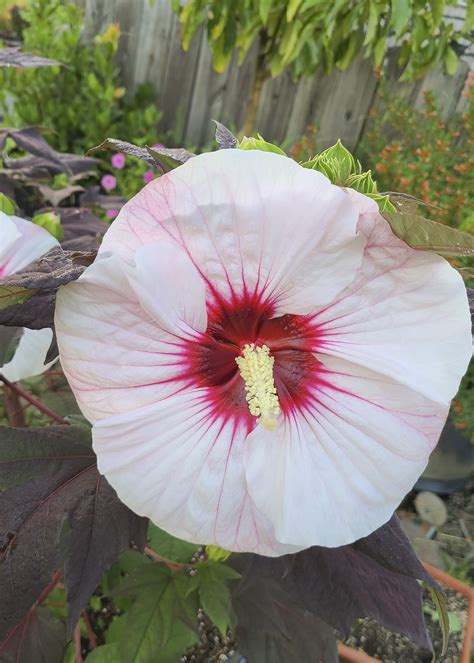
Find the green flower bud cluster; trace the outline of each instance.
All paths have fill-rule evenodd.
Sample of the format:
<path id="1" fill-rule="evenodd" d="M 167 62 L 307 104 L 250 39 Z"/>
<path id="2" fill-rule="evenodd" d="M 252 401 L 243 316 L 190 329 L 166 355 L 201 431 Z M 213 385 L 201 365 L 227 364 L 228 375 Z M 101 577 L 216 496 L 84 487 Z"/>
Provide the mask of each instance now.
<path id="1" fill-rule="evenodd" d="M 370 170 L 363 172 L 360 162 L 356 160 L 349 150 L 347 150 L 339 139 L 336 144 L 317 155 L 311 160 L 300 164 L 304 167 L 319 171 L 323 174 L 333 183 L 339 186 L 351 188 L 374 199 L 377 203 L 381 211 L 392 211 L 395 209 L 387 196 L 379 194 L 376 183 L 373 178 Z"/>

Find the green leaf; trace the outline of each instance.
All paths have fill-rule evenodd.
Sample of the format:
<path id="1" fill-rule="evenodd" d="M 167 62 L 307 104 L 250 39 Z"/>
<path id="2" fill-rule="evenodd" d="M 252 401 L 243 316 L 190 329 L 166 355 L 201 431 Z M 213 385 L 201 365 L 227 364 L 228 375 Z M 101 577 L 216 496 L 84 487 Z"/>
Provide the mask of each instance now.
<path id="1" fill-rule="evenodd" d="M 392 0 L 391 24 L 393 27 L 398 38 L 403 33 L 410 19 L 411 11 L 410 0 Z"/>
<path id="2" fill-rule="evenodd" d="M 257 134 L 257 138 L 251 137 L 245 137 L 237 144 L 238 149 L 249 150 L 258 150 L 276 153 L 286 157 L 286 153 L 282 149 L 275 145 L 264 140 L 260 134 Z"/>
<path id="3" fill-rule="evenodd" d="M 444 597 L 441 593 L 431 586 L 425 583 L 425 585 L 428 589 L 438 614 L 442 635 L 443 642 L 441 656 L 446 654 L 449 636 L 449 618 Z"/>
<path id="4" fill-rule="evenodd" d="M 267 24 L 268 17 L 273 3 L 273 0 L 260 0 L 258 8 L 260 17 L 262 22 L 264 26 Z"/>
<path id="5" fill-rule="evenodd" d="M 429 4 L 431 8 L 431 11 L 433 18 L 434 27 L 437 28 L 442 19 L 445 7 L 445 0 L 429 0 Z"/>
<path id="6" fill-rule="evenodd" d="M 289 0 L 287 5 L 286 16 L 287 22 L 291 22 L 294 18 L 300 7 L 302 3 L 302 0 Z"/>
<path id="7" fill-rule="evenodd" d="M 444 256 L 474 256 L 474 236 L 468 234 L 435 221 L 427 219 L 419 215 L 385 211 L 381 214 L 389 223 L 394 234 L 413 248 L 423 250 L 430 250 Z"/>
<path id="8" fill-rule="evenodd" d="M 379 23 L 379 14 L 377 5 L 375 1 L 371 0 L 369 7 L 369 14 L 367 26 L 366 36 L 364 41 L 364 45 L 369 45 L 374 41 Z"/>
<path id="9" fill-rule="evenodd" d="M 224 564 L 212 562 L 198 565 L 195 574 L 192 579 L 190 590 L 198 589 L 201 604 L 203 609 L 212 621 L 219 629 L 221 633 L 225 636 L 232 622 L 232 617 L 231 598 L 229 589 L 227 585 L 227 581 L 240 579 L 240 574 Z"/>
<path id="10" fill-rule="evenodd" d="M 229 558 L 232 553 L 231 552 L 217 546 L 211 545 L 206 545 L 206 552 L 208 559 L 217 562 L 224 561 Z"/>
<path id="11" fill-rule="evenodd" d="M 135 602 L 127 614 L 126 627 L 123 632 L 123 636 L 118 643 L 123 663 L 143 663 L 176 661 L 179 655 L 198 638 L 192 629 L 196 627 L 198 604 L 196 591 L 189 592 L 191 579 L 187 574 L 172 571 L 163 564 L 152 564 L 137 570 L 124 580 L 114 592 L 135 595 Z"/>
<path id="12" fill-rule="evenodd" d="M 59 241 L 63 240 L 64 232 L 61 223 L 61 218 L 56 213 L 52 212 L 48 212 L 37 215 L 32 218 L 32 222 L 41 227 L 45 229 L 55 238 Z"/>
<path id="13" fill-rule="evenodd" d="M 453 75 L 456 73 L 458 66 L 458 58 L 456 54 L 452 48 L 448 46 L 445 52 L 444 57 L 444 62 L 446 70 L 449 75 Z"/>
<path id="14" fill-rule="evenodd" d="M 0 211 L 8 215 L 14 215 L 15 211 L 15 205 L 13 201 L 3 193 L 0 193 Z"/>
<path id="15" fill-rule="evenodd" d="M 6 309 L 12 306 L 26 302 L 37 293 L 38 290 L 26 288 L 0 285 L 0 310 Z"/>
<path id="16" fill-rule="evenodd" d="M 377 42 L 374 47 L 373 54 L 374 64 L 377 66 L 381 66 L 385 55 L 386 49 L 386 39 L 383 35 Z"/>
<path id="17" fill-rule="evenodd" d="M 119 645 L 116 643 L 111 643 L 113 644 L 108 644 L 98 647 L 91 652 L 87 657 L 87 663 L 118 663 L 121 659 L 121 653 Z"/>
<path id="18" fill-rule="evenodd" d="M 169 534 L 150 522 L 148 531 L 149 543 L 150 547 L 157 553 L 167 559 L 179 563 L 188 563 L 199 548 L 200 547 L 196 544 L 181 540 Z"/>

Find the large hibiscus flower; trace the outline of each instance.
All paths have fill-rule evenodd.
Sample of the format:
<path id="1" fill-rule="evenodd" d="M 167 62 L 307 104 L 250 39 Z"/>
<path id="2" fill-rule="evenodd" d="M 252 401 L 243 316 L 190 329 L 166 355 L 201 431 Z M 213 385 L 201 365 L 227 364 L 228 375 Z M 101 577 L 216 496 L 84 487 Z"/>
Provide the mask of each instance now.
<path id="1" fill-rule="evenodd" d="M 0 284 L 3 279 L 14 274 L 40 258 L 50 250 L 58 245 L 57 241 L 44 229 L 26 220 L 0 212 Z M 52 340 L 53 334 L 51 329 L 45 329 L 35 330 L 24 328 L 20 331 L 20 338 L 14 354 L 9 362 L 0 367 L 0 372 L 4 377 L 13 382 L 37 375 L 46 370 L 50 364 L 45 365 L 44 361 Z"/>
<path id="2" fill-rule="evenodd" d="M 423 470 L 442 429 L 450 403 L 471 355 L 470 323 L 465 288 L 457 272 L 440 256 L 413 250 L 394 236 L 371 199 L 332 185 L 322 174 L 303 168 L 286 157 L 257 151 L 226 150 L 196 157 L 147 186 L 124 207 L 104 239 L 98 260 L 76 282 L 59 290 L 56 323 L 62 364 L 84 413 L 93 423 L 93 439 L 99 467 L 127 505 L 177 537 L 233 550 L 278 555 L 316 545 L 341 546 L 366 535 L 384 523 Z"/>

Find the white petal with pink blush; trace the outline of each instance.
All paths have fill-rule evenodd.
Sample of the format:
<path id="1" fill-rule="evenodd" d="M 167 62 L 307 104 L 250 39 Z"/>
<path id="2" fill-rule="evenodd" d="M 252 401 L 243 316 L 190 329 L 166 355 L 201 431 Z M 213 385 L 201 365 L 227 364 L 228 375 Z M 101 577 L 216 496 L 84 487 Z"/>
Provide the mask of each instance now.
<path id="1" fill-rule="evenodd" d="M 0 285 L 1 280 L 23 269 L 40 258 L 59 244 L 47 231 L 31 222 L 15 216 L 9 216 L 0 211 Z M 38 375 L 45 371 L 53 362 L 45 363 L 45 359 L 52 340 L 53 334 L 51 329 L 34 330 L 25 328 L 19 343 L 11 360 L 0 368 L 0 373 L 10 381 L 17 381 Z"/>
<path id="2" fill-rule="evenodd" d="M 397 239 L 370 200 L 332 185 L 325 177 L 277 154 L 254 151 L 225 150 L 192 158 L 184 165 L 150 183 L 124 207 L 106 235 L 97 261 L 74 283 L 59 289 L 55 321 L 62 364 L 82 411 L 93 423 L 93 438 L 99 468 L 129 507 L 178 537 L 199 543 L 275 556 L 317 545 L 340 546 L 361 538 L 385 523 L 423 470 L 442 430 L 450 403 L 471 356 L 470 319 L 464 282 L 445 260 L 433 254 L 414 251 Z"/>

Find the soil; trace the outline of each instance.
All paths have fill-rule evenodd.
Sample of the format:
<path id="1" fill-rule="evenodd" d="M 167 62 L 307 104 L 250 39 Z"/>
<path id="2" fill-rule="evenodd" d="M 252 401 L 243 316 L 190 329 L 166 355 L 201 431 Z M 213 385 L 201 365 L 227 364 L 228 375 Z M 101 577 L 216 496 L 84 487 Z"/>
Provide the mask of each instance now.
<path id="1" fill-rule="evenodd" d="M 346 641 L 347 646 L 357 649 L 361 649 L 369 655 L 386 663 L 430 663 L 432 659 L 431 653 L 416 646 L 406 637 L 389 631 L 371 619 L 364 619 L 357 622 L 354 626 L 350 636 Z M 462 596 L 450 590 L 446 590 L 445 600 L 448 613 L 455 615 L 457 630 L 450 633 L 446 655 L 441 656 L 442 644 L 442 637 L 438 619 L 432 617 L 436 612 L 434 606 L 428 594 L 423 597 L 426 624 L 435 650 L 437 663 L 458 663 L 463 643 L 464 629 L 468 612 L 468 601 Z"/>

